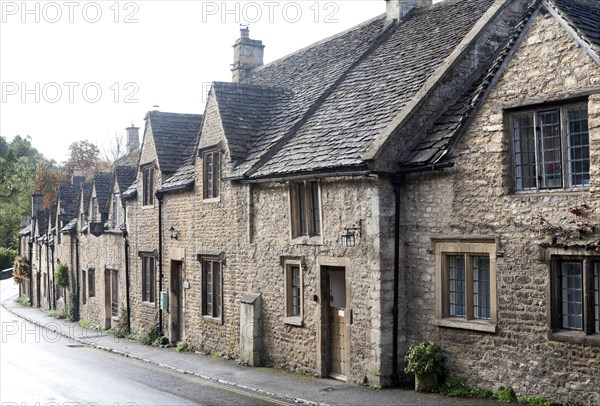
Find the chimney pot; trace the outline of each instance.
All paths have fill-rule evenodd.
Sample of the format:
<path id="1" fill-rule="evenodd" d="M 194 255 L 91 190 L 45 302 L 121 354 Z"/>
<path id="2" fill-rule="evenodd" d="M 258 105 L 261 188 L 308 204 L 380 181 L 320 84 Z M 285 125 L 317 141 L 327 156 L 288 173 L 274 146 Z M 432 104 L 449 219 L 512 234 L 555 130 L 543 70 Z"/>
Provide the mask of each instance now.
<path id="1" fill-rule="evenodd" d="M 140 147 L 139 140 L 139 128 L 134 126 L 133 122 L 130 127 L 126 128 L 127 134 L 127 143 L 128 153 L 130 153 Z"/>
<path id="2" fill-rule="evenodd" d="M 387 8 L 386 23 L 390 23 L 394 20 L 398 21 L 403 19 L 413 8 L 420 8 L 427 7 L 432 5 L 432 0 L 386 0 Z"/>
<path id="3" fill-rule="evenodd" d="M 237 83 L 241 81 L 254 69 L 263 65 L 264 51 L 265 47 L 260 40 L 251 40 L 249 34 L 249 28 L 246 26 L 242 26 L 240 30 L 240 37 L 233 46 L 234 50 L 234 59 L 231 71 L 232 71 L 232 81 Z"/>

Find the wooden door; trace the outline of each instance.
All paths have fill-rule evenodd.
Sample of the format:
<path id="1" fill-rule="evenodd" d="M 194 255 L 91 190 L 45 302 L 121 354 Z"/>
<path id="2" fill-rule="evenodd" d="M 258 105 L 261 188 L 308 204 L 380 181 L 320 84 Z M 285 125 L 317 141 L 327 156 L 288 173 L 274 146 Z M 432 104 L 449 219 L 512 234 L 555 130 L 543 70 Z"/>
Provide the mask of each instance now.
<path id="1" fill-rule="evenodd" d="M 182 284 L 182 261 L 172 261 L 171 264 L 169 309 L 170 315 L 170 337 L 171 343 L 175 344 L 183 339 L 183 326 L 182 293 L 183 289 Z"/>
<path id="2" fill-rule="evenodd" d="M 346 291 L 345 272 L 344 268 L 331 268 L 329 278 L 330 295 L 329 312 L 329 317 L 330 345 L 329 352 L 330 356 L 329 369 L 330 376 L 339 379 L 345 379 L 347 372 L 347 357 L 349 338 L 347 335 L 348 316 L 348 311 L 346 307 Z"/>

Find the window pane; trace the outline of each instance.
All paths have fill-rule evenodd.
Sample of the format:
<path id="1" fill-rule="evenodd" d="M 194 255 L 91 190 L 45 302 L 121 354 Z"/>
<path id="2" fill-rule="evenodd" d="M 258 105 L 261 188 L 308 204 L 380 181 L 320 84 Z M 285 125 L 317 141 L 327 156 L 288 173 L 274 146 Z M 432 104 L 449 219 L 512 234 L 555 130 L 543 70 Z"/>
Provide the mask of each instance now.
<path id="1" fill-rule="evenodd" d="M 583 327 L 582 298 L 583 300 L 582 289 L 582 264 L 578 262 L 566 262 L 561 264 L 562 302 L 562 306 L 563 328 L 581 330 Z"/>
<path id="2" fill-rule="evenodd" d="M 294 265 L 291 269 L 291 295 L 292 299 L 291 308 L 291 316 L 300 316 L 301 312 L 301 297 L 300 274 L 300 267 Z"/>
<path id="3" fill-rule="evenodd" d="M 560 120 L 559 110 L 543 112 L 538 114 L 538 124 L 539 130 L 538 145 L 539 171 L 541 180 L 540 185 L 541 188 L 551 188 L 562 187 L 562 172 Z"/>
<path id="4" fill-rule="evenodd" d="M 448 256 L 449 286 L 449 316 L 460 317 L 465 316 L 465 261 L 464 256 Z"/>
<path id="5" fill-rule="evenodd" d="M 483 319 L 490 319 L 490 268 L 489 257 L 484 256 L 473 257 L 473 282 L 474 314 L 474 318 Z"/>
<path id="6" fill-rule="evenodd" d="M 297 196 L 298 196 L 299 220 L 299 235 L 308 235 L 307 224 L 307 215 L 306 194 L 305 185 L 302 183 L 297 184 L 298 190 Z"/>
<path id="7" fill-rule="evenodd" d="M 600 334 L 600 263 L 594 263 L 594 291 L 593 295 L 594 299 L 595 319 L 595 332 Z"/>
<path id="8" fill-rule="evenodd" d="M 217 152 L 214 153 L 213 164 L 213 193 L 212 197 L 216 197 L 215 198 L 219 196 L 220 178 L 221 177 L 220 172 L 220 154 Z"/>
<path id="9" fill-rule="evenodd" d="M 212 263 L 209 261 L 204 261 L 204 282 L 205 290 L 204 288 L 205 298 L 205 314 L 212 316 L 213 312 L 213 280 Z"/>
<path id="10" fill-rule="evenodd" d="M 513 119 L 514 149 L 515 153 L 515 166 L 516 186 L 517 190 L 536 189 L 536 183 L 535 155 L 534 124 L 533 113 L 527 113 L 529 114 L 515 115 Z"/>
<path id="11" fill-rule="evenodd" d="M 321 235 L 321 230 L 320 209 L 319 202 L 318 183 L 314 181 L 311 185 L 312 209 L 312 215 L 314 235 Z"/>
<path id="12" fill-rule="evenodd" d="M 587 106 L 578 106 L 566 110 L 567 122 L 567 130 L 569 165 L 570 186 L 582 186 L 589 185 L 589 172 L 590 164 L 589 141 L 588 121 Z"/>
<path id="13" fill-rule="evenodd" d="M 120 196 L 119 192 L 114 194 L 113 203 L 113 225 L 115 228 L 119 227 L 120 223 Z"/>
<path id="14" fill-rule="evenodd" d="M 112 316 L 119 316 L 118 311 L 119 313 L 119 303 L 118 296 L 119 298 L 118 291 L 119 286 L 118 279 L 118 271 L 112 271 L 111 273 L 112 278 L 111 291 L 111 304 Z"/>
<path id="15" fill-rule="evenodd" d="M 221 264 L 217 262 L 213 262 L 214 292 L 214 306 L 215 310 L 214 317 L 221 317 L 221 291 L 222 293 L 221 286 Z"/>
<path id="16" fill-rule="evenodd" d="M 208 153 L 204 155 L 205 165 L 205 179 L 206 183 L 205 188 L 205 198 L 213 198 L 213 157 L 212 153 Z"/>

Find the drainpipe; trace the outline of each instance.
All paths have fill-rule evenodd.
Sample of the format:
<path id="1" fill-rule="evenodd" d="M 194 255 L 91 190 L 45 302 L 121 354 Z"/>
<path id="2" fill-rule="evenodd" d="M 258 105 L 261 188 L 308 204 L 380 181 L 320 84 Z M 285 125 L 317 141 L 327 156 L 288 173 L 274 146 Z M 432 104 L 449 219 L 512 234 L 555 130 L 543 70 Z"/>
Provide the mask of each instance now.
<path id="1" fill-rule="evenodd" d="M 159 266 L 159 292 L 158 296 L 159 308 L 159 332 L 162 337 L 163 334 L 163 324 L 162 315 L 163 311 L 160 302 L 160 293 L 162 292 L 163 272 L 163 266 L 162 262 L 163 248 L 162 216 L 163 194 L 162 192 L 157 192 L 156 197 L 158 201 L 158 220 L 159 236 L 158 234 L 159 242 L 158 256 Z"/>
<path id="2" fill-rule="evenodd" d="M 28 243 L 29 250 L 28 255 L 29 274 L 29 299 L 31 304 L 33 304 L 33 250 L 33 240 L 31 236 L 30 237 Z"/>
<path id="3" fill-rule="evenodd" d="M 45 242 L 46 248 L 46 257 L 47 279 L 47 297 L 48 309 L 52 309 L 51 302 L 51 281 L 50 268 L 49 247 L 49 242 Z"/>
<path id="4" fill-rule="evenodd" d="M 392 312 L 393 314 L 393 346 L 392 355 L 393 359 L 392 364 L 392 384 L 396 386 L 399 382 L 398 369 L 398 346 L 399 324 L 398 315 L 399 317 L 399 291 L 400 261 L 400 205 L 401 189 L 402 179 L 393 179 L 393 187 L 395 199 L 394 230 L 394 292 Z"/>
<path id="5" fill-rule="evenodd" d="M 126 293 L 126 303 L 127 321 L 127 325 L 128 333 L 131 333 L 131 318 L 130 295 L 130 287 L 129 264 L 129 249 L 128 232 L 124 226 L 122 230 L 122 234 L 124 241 L 124 251 L 125 271 Z"/>
<path id="6" fill-rule="evenodd" d="M 38 269 L 36 280 L 37 278 L 37 289 L 36 296 L 37 300 L 36 307 L 40 308 L 41 306 L 41 271 L 42 261 L 41 256 L 42 252 L 42 245 L 40 242 L 36 242 L 37 246 L 37 257 L 38 265 L 37 269 Z"/>
<path id="7" fill-rule="evenodd" d="M 52 293 L 53 309 L 56 309 L 56 286 L 54 278 L 55 270 L 55 259 L 54 240 L 50 246 L 51 250 L 52 261 L 51 259 L 52 269 Z"/>
<path id="8" fill-rule="evenodd" d="M 75 268 L 74 270 L 76 282 L 75 295 L 75 304 L 73 314 L 74 321 L 79 321 L 80 294 L 80 290 L 79 263 L 79 242 L 78 238 L 74 238 L 75 246 Z"/>

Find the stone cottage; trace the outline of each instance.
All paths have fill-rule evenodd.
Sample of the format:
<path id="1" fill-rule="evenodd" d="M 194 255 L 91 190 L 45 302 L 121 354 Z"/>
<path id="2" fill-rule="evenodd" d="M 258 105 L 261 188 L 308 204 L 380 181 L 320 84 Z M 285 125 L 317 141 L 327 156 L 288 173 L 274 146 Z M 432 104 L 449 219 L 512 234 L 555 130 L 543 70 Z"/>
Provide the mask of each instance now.
<path id="1" fill-rule="evenodd" d="M 233 83 L 214 82 L 203 115 L 148 112 L 135 180 L 111 182 L 104 196 L 103 238 L 115 237 L 106 256 L 92 235 L 75 231 L 77 269 L 94 271 L 100 302 L 82 304 L 86 317 L 112 326 L 125 307 L 132 331 L 139 332 L 155 326 L 174 343 L 186 341 L 200 351 L 220 353 L 252 365 L 267 365 L 355 382 L 388 385 L 402 381 L 403 356 L 409 344 L 429 340 L 440 343 L 452 375 L 491 389 L 512 385 L 519 393 L 541 395 L 560 401 L 600 403 L 600 256 L 597 144 L 600 134 L 600 4 L 592 0 L 447 0 L 443 2 L 388 0 L 386 14 L 263 66 L 264 46 L 244 28 L 234 46 Z M 81 208 L 93 209 L 94 185 L 79 197 Z M 62 226 L 64 235 L 79 219 Z M 111 202 L 118 191 L 123 206 Z"/>

